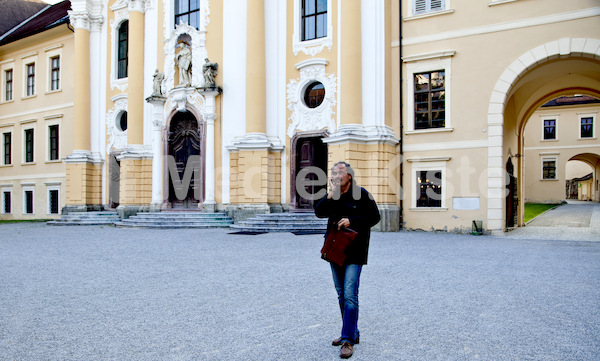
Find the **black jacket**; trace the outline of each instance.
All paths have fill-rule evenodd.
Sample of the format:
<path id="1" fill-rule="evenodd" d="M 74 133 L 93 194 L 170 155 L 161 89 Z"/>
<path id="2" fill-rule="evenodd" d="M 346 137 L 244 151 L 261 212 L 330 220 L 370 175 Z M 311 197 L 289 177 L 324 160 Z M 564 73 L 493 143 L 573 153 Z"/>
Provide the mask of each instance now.
<path id="1" fill-rule="evenodd" d="M 380 220 L 380 216 L 378 208 L 371 195 L 364 188 L 360 187 L 355 190 L 351 189 L 347 192 L 341 195 L 339 200 L 331 199 L 327 199 L 327 194 L 319 201 L 315 208 L 316 217 L 323 218 L 329 217 L 327 233 L 343 218 L 348 218 L 350 221 L 350 228 L 358 232 L 358 236 L 348 248 L 346 252 L 347 256 L 346 264 L 356 264 L 363 265 L 367 264 L 368 252 L 370 236 L 370 228 L 377 224 Z M 360 194 L 360 197 L 353 198 L 353 193 Z"/>

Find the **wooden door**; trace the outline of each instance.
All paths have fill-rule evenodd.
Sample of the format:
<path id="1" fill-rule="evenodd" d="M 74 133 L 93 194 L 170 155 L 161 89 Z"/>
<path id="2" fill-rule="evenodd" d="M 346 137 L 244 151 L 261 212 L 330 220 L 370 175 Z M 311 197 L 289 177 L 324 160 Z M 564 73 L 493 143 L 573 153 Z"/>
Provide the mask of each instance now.
<path id="1" fill-rule="evenodd" d="M 296 146 L 296 164 L 295 177 L 302 170 L 308 167 L 316 167 L 322 170 L 325 175 L 327 174 L 327 146 L 323 142 L 321 137 L 311 137 L 309 138 L 302 138 L 297 141 Z M 298 210 L 312 210 L 318 200 L 315 196 L 307 198 L 301 196 L 296 187 L 301 186 L 295 181 L 295 208 Z M 310 195 L 316 195 L 322 189 L 326 189 L 326 181 L 321 185 L 312 185 L 304 186 L 305 192 Z M 306 175 L 305 179 L 313 181 L 318 179 L 317 173 L 310 172 Z"/>

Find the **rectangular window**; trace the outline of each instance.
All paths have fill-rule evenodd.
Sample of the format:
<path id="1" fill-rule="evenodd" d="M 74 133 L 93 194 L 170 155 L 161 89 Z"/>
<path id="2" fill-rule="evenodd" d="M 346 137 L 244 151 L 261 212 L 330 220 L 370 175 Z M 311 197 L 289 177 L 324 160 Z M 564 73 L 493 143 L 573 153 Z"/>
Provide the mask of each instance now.
<path id="1" fill-rule="evenodd" d="M 2 213 L 8 214 L 12 213 L 11 193 L 11 191 L 7 191 L 3 190 L 2 193 Z"/>
<path id="2" fill-rule="evenodd" d="M 327 35 L 327 0 L 302 0 L 302 41 L 311 40 L 326 37 Z"/>
<path id="3" fill-rule="evenodd" d="M 128 76 L 128 21 L 124 21 L 119 28 L 118 49 L 118 79 L 125 78 Z"/>
<path id="4" fill-rule="evenodd" d="M 32 214 L 35 212 L 34 211 L 33 190 L 24 190 L 24 213 L 27 214 Z"/>
<path id="5" fill-rule="evenodd" d="M 426 171 L 416 171 L 417 179 L 417 194 L 416 207 L 442 207 L 442 201 L 441 170 L 428 170 Z"/>
<path id="6" fill-rule="evenodd" d="M 50 88 L 52 91 L 61 89 L 60 88 L 60 56 L 56 56 L 51 58 L 51 86 Z"/>
<path id="7" fill-rule="evenodd" d="M 591 117 L 582 117 L 581 119 L 580 138 L 593 138 L 593 118 Z"/>
<path id="8" fill-rule="evenodd" d="M 428 13 L 433 12 L 440 11 L 445 9 L 445 0 L 413 0 L 413 14 L 415 15 Z"/>
<path id="9" fill-rule="evenodd" d="M 556 161 L 554 160 L 543 160 L 543 179 L 549 179 L 547 180 L 556 179 Z"/>
<path id="10" fill-rule="evenodd" d="M 12 135 L 9 131 L 9 133 L 3 133 L 3 163 L 4 165 L 8 165 L 12 163 L 12 156 L 11 152 L 12 144 Z"/>
<path id="11" fill-rule="evenodd" d="M 59 158 L 59 126 L 57 125 L 52 125 L 50 126 L 49 127 L 49 160 L 58 160 Z"/>
<path id="12" fill-rule="evenodd" d="M 34 161 L 34 129 L 26 129 L 25 132 L 25 163 L 29 163 Z"/>
<path id="13" fill-rule="evenodd" d="M 5 71 L 5 101 L 11 101 L 13 98 L 13 70 L 11 69 Z"/>
<path id="14" fill-rule="evenodd" d="M 438 71 L 414 74 L 414 79 L 415 129 L 441 128 L 445 126 L 445 71 L 440 70 Z"/>
<path id="15" fill-rule="evenodd" d="M 195 28 L 199 30 L 200 20 L 200 0 L 175 0 L 175 25 L 182 23 L 186 23 Z"/>
<path id="16" fill-rule="evenodd" d="M 27 64 L 27 82 L 26 87 L 27 91 L 26 94 L 27 96 L 31 96 L 35 95 L 35 63 L 31 63 L 33 64 Z"/>
<path id="17" fill-rule="evenodd" d="M 556 139 L 556 120 L 544 120 L 544 128 L 543 139 L 546 140 L 552 140 Z"/>
<path id="18" fill-rule="evenodd" d="M 57 189 L 49 189 L 48 192 L 48 213 L 51 214 L 58 214 L 59 212 L 59 190 Z"/>

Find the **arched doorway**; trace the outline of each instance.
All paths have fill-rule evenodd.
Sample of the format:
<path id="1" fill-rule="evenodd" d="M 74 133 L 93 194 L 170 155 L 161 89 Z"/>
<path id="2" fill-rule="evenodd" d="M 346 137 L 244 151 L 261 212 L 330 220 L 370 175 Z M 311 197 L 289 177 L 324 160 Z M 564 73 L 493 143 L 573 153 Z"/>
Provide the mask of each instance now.
<path id="1" fill-rule="evenodd" d="M 505 166 L 509 157 L 513 157 L 517 181 L 517 215 L 518 219 L 517 226 L 523 226 L 524 201 L 524 186 L 523 182 L 524 162 L 524 133 L 525 125 L 535 111 L 548 101 L 564 95 L 585 94 L 600 98 L 600 62 L 596 57 L 596 49 L 586 48 L 585 43 L 598 43 L 596 39 L 560 39 L 540 46 L 525 53 L 510 65 L 498 80 L 490 100 L 488 116 L 488 229 L 493 230 L 506 229 L 507 205 L 505 190 Z"/>
<path id="2" fill-rule="evenodd" d="M 318 134 L 305 134 L 297 136 L 292 140 L 291 179 L 291 209 L 295 211 L 312 211 L 318 200 L 317 194 L 328 186 L 326 182 L 328 153 L 327 146 L 323 141 L 324 133 Z M 314 167 L 314 170 L 320 173 L 324 184 L 311 184 L 307 186 L 303 186 L 298 182 L 300 177 L 309 181 L 315 181 L 319 179 L 319 175 L 313 171 L 309 171 L 310 167 Z M 299 186 L 304 188 L 299 190 Z M 304 195 L 310 195 L 305 198 Z M 307 172 L 305 176 L 303 172 Z"/>
<path id="3" fill-rule="evenodd" d="M 204 123 L 200 125 L 196 118 L 190 111 L 176 113 L 171 120 L 168 133 L 168 154 L 167 158 L 168 194 L 168 204 L 175 209 L 198 209 L 204 198 Z"/>

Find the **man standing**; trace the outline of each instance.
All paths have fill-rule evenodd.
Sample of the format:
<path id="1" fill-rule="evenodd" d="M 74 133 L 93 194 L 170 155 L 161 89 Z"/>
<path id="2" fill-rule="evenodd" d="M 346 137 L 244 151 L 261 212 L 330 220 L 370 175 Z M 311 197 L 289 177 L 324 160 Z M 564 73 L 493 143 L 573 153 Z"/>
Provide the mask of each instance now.
<path id="1" fill-rule="evenodd" d="M 342 227 L 350 228 L 358 232 L 357 238 L 346 249 L 346 262 L 341 266 L 331 263 L 333 279 L 337 294 L 343 322 L 341 336 L 331 342 L 335 346 L 342 346 L 340 353 L 340 358 L 350 358 L 353 353 L 353 345 L 359 343 L 359 331 L 357 325 L 359 309 L 358 302 L 358 296 L 359 280 L 363 265 L 367 264 L 367 260 L 370 234 L 370 228 L 377 224 L 380 219 L 379 210 L 371 194 L 361 187 L 357 187 L 354 177 L 354 173 L 350 165 L 345 162 L 337 162 L 333 167 L 331 177 L 329 181 L 329 191 L 318 203 L 315 209 L 316 216 L 320 218 L 329 218 L 327 234 L 335 227 L 338 229 Z"/>

